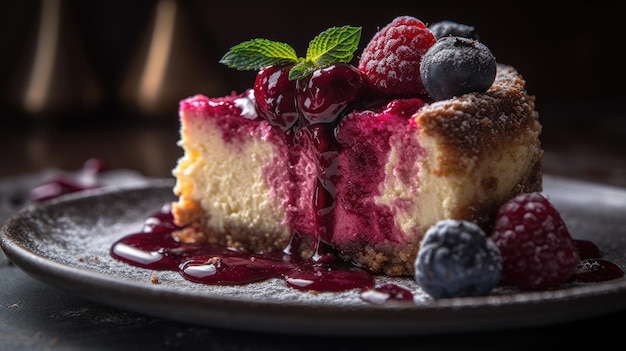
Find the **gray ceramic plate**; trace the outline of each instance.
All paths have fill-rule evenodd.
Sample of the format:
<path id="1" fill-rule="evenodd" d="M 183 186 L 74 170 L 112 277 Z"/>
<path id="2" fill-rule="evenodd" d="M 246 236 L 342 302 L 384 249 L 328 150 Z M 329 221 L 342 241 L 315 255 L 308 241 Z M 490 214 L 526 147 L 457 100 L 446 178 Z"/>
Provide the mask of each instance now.
<path id="1" fill-rule="evenodd" d="M 9 218 L 0 234 L 0 243 L 8 258 L 27 273 L 51 285 L 96 302 L 149 315 L 205 325 L 254 331 L 327 335 L 349 335 L 392 336 L 503 329 L 551 324 L 598 316 L 626 308 L 626 278 L 601 283 L 568 285 L 557 290 L 531 293 L 497 290 L 488 297 L 433 300 L 426 296 L 410 278 L 377 278 L 379 282 L 394 282 L 411 290 L 415 296 L 414 303 L 393 303 L 375 304 L 363 301 L 356 292 L 309 294 L 286 287 L 282 281 L 274 280 L 242 286 L 210 286 L 188 282 L 176 273 L 151 271 L 130 266 L 112 259 L 108 254 L 109 247 L 118 238 L 140 230 L 144 219 L 155 212 L 165 203 L 174 199 L 172 191 L 173 180 L 154 180 L 147 185 L 124 189 L 110 187 L 69 195 L 40 206 L 27 206 Z M 575 238 L 591 240 L 599 246 L 605 257 L 622 267 L 626 267 L 626 189 L 617 188 L 546 176 L 544 182 L 545 193 L 561 212 Z M 158 276 L 158 284 L 150 283 L 153 276 Z"/>

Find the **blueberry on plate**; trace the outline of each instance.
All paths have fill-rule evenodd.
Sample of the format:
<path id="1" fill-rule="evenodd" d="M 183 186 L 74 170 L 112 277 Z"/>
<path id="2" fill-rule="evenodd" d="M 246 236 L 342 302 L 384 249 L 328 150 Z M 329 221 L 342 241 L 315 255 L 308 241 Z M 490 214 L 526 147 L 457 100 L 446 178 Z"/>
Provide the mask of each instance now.
<path id="1" fill-rule="evenodd" d="M 439 221 L 427 231 L 422 241 L 415 263 L 415 279 L 424 292 L 435 298 L 463 297 L 487 295 L 499 282 L 502 270 L 502 257 L 498 248 L 482 229 L 472 222 L 451 219 Z"/>
<path id="2" fill-rule="evenodd" d="M 442 100 L 474 92 L 483 93 L 487 91 L 495 79 L 496 73 L 496 60 L 488 47 L 476 40 L 460 37 L 448 36 L 440 39 L 432 46 L 428 50 L 423 57 L 420 66 L 420 75 L 425 88 L 431 97 L 436 100 Z"/>

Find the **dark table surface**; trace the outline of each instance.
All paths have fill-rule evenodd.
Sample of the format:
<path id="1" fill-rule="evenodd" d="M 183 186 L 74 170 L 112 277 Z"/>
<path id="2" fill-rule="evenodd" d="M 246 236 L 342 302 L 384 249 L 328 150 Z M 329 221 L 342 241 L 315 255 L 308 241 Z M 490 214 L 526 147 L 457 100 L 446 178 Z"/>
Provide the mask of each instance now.
<path id="1" fill-rule="evenodd" d="M 173 349 L 258 350 L 371 350 L 375 349 L 400 350 L 471 350 L 549 348 L 585 342 L 600 349 L 623 349 L 623 328 L 626 311 L 617 311 L 607 315 L 548 326 L 445 335 L 435 335 L 379 338 L 268 334 L 193 325 L 144 315 L 90 302 L 36 280 L 14 265 L 0 251 L 0 350 L 102 350 L 143 349 L 150 350 Z M 67 128 L 42 124 L 4 128 L 0 133 L 0 184 L 5 189 L 28 185 L 49 169 L 76 170 L 90 157 L 99 157 L 112 169 L 129 169 L 147 177 L 171 177 L 171 170 L 182 151 L 175 145 L 178 137 L 177 121 L 144 122 L 123 124 L 101 124 Z M 571 119 L 565 126 L 547 121 L 544 125 L 544 170 L 548 174 L 606 184 L 621 188 L 626 187 L 626 118 L 594 116 L 594 123 L 587 125 L 585 119 Z M 4 221 L 24 204 L 20 199 L 0 193 L 1 206 L 0 223 Z"/>

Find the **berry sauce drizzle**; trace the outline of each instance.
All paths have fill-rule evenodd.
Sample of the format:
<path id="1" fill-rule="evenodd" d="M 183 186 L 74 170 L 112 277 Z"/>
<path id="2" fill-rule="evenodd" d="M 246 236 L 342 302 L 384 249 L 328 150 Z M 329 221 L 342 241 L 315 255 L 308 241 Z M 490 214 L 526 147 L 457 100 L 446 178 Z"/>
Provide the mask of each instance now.
<path id="1" fill-rule="evenodd" d="M 317 124 L 317 125 L 295 128 L 293 138 L 288 139 L 290 149 L 294 155 L 302 152 L 301 150 L 308 150 L 314 155 L 313 159 L 315 163 L 317 175 L 316 182 L 314 186 L 314 195 L 311 200 L 314 213 L 312 234 L 324 242 L 332 242 L 332 236 L 331 230 L 335 218 L 333 215 L 333 209 L 336 204 L 336 183 L 339 178 L 338 159 L 340 147 L 334 135 L 335 131 L 335 124 Z M 299 156 L 293 156 L 294 159 Z"/>
<path id="2" fill-rule="evenodd" d="M 214 285 L 240 285 L 275 278 L 283 279 L 287 286 L 303 291 L 336 292 L 354 289 L 358 289 L 363 293 L 375 291 L 386 296 L 388 300 L 412 301 L 413 297 L 410 291 L 394 284 L 387 284 L 376 288 L 373 276 L 368 272 L 340 259 L 328 249 L 318 248 L 319 254 L 310 259 L 303 258 L 287 249 L 283 251 L 260 254 L 245 253 L 205 243 L 182 243 L 174 239 L 173 232 L 182 228 L 174 224 L 169 205 L 165 205 L 160 211 L 149 216 L 144 222 L 143 228 L 138 232 L 127 235 L 114 243 L 110 249 L 110 256 L 133 266 L 160 271 L 164 270 L 177 271 L 186 279 L 193 282 Z M 296 248 L 298 243 L 292 243 L 291 247 Z"/>

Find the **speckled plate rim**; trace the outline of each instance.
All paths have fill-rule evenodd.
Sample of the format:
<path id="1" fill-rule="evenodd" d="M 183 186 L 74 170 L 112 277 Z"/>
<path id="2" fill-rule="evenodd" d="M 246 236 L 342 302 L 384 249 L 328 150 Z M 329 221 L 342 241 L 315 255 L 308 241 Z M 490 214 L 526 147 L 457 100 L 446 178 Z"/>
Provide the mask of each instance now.
<path id="1" fill-rule="evenodd" d="M 598 316 L 626 308 L 626 278 L 601 283 L 566 286 L 557 290 L 537 292 L 504 292 L 484 297 L 433 300 L 423 296 L 412 303 L 387 303 L 380 305 L 364 302 L 358 298 L 358 292 L 310 294 L 296 291 L 275 280 L 235 287 L 208 286 L 187 282 L 177 274 L 159 273 L 159 284 L 150 283 L 149 278 L 154 272 L 124 265 L 106 256 L 108 246 L 118 237 L 141 226 L 143 219 L 158 210 L 163 203 L 174 200 L 172 179 L 157 179 L 140 186 L 119 188 L 109 187 L 67 195 L 42 205 L 31 205 L 21 210 L 8 219 L 0 233 L 0 245 L 9 259 L 25 272 L 46 283 L 91 301 L 148 315 L 207 326 L 276 333 L 354 336 L 403 336 L 493 330 L 546 325 Z M 567 223 L 573 222 L 572 232 L 601 243 L 607 250 L 606 257 L 622 267 L 626 264 L 626 195 L 626 189 L 550 176 L 544 176 L 544 192 L 562 212 Z M 424 295 L 410 278 L 379 278 L 381 282 L 392 282 L 414 289 L 416 296 Z"/>

